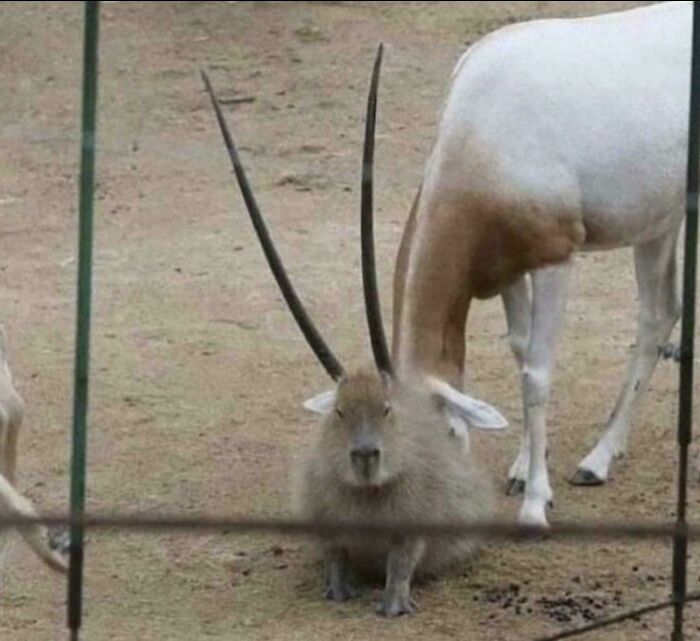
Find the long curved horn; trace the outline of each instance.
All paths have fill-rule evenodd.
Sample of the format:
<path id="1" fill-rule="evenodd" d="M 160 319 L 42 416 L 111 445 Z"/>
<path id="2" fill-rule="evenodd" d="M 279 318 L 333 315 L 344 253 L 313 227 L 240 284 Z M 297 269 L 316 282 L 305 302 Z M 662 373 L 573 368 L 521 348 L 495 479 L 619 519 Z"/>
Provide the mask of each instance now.
<path id="1" fill-rule="evenodd" d="M 294 289 L 272 240 L 247 178 L 236 147 L 222 112 L 217 98 L 207 74 L 202 70 L 201 75 L 210 98 L 232 163 L 239 187 L 256 233 L 268 263 L 283 296 L 297 324 L 314 353 L 331 378 L 337 382 L 344 376 L 344 369 L 323 339 L 306 312 Z"/>
<path id="2" fill-rule="evenodd" d="M 368 98 L 363 155 L 361 195 L 361 227 L 362 271 L 367 321 L 372 349 L 377 368 L 382 372 L 393 375 L 393 369 L 383 326 L 376 274 L 373 225 L 373 163 L 378 84 L 384 45 L 380 44 L 375 61 Z"/>

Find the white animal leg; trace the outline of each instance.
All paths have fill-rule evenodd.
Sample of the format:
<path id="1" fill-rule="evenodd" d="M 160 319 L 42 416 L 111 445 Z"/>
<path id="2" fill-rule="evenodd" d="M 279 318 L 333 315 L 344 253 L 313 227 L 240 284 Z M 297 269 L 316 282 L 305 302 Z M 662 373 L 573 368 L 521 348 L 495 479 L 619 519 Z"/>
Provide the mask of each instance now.
<path id="1" fill-rule="evenodd" d="M 6 412 L 0 408 L 0 513 L 30 517 L 36 517 L 37 513 L 30 501 L 20 494 L 14 487 L 16 473 L 17 451 L 17 440 L 21 419 L 10 418 Z M 67 569 L 67 563 L 60 551 L 51 549 L 47 528 L 42 525 L 32 525 L 27 527 L 20 528 L 19 532 L 22 537 L 44 562 L 54 570 L 65 573 Z M 2 569 L 10 531 L 6 529 L 0 531 L 0 573 Z"/>
<path id="2" fill-rule="evenodd" d="M 516 360 L 521 377 L 530 337 L 531 317 L 531 296 L 527 276 L 523 276 L 517 282 L 506 289 L 502 294 L 508 329 L 510 348 Z M 523 493 L 529 467 L 529 454 L 530 444 L 527 432 L 524 425 L 520 448 L 518 455 L 510 469 L 506 489 L 506 494 L 513 495 Z"/>
<path id="3" fill-rule="evenodd" d="M 0 480 L 4 474 L 14 473 L 14 465 L 10 466 L 8 464 L 12 458 L 9 454 L 8 449 L 8 444 L 10 424 L 7 414 L 0 407 Z M 0 529 L 0 578 L 2 575 L 10 537 L 10 529 Z M 12 483 L 13 479 L 8 479 Z M 0 500 L 0 507 L 2 502 Z"/>
<path id="4" fill-rule="evenodd" d="M 529 440 L 529 465 L 524 498 L 519 517 L 521 523 L 542 526 L 547 526 L 546 508 L 551 504 L 553 495 L 549 481 L 546 462 L 547 447 L 546 414 L 551 383 L 551 374 L 555 359 L 555 347 L 563 325 L 570 268 L 570 263 L 561 264 L 532 272 L 533 292 L 531 336 L 522 372 L 522 387 L 526 436 Z"/>
<path id="5" fill-rule="evenodd" d="M 45 563 L 54 570 L 64 573 L 68 570 L 66 561 L 59 552 L 51 549 L 49 545 L 49 537 L 47 529 L 42 525 L 36 524 L 20 528 L 19 533 L 26 542 Z M 9 514 L 33 518 L 37 517 L 38 515 L 32 504 L 13 487 L 1 473 L 0 476 L 0 511 Z"/>
<path id="6" fill-rule="evenodd" d="M 520 370 L 522 370 L 529 342 L 531 321 L 531 293 L 526 274 L 502 292 L 502 298 L 507 322 L 510 347 Z"/>
<path id="7" fill-rule="evenodd" d="M 681 312 L 681 305 L 676 274 L 676 250 L 678 229 L 634 249 L 636 275 L 640 302 L 638 319 L 637 342 L 634 354 L 630 363 L 624 385 L 603 435 L 594 448 L 581 462 L 571 482 L 578 485 L 599 485 L 607 480 L 611 463 L 614 458 L 622 457 L 625 453 L 630 422 L 653 373 L 660 356 L 660 351 L 667 343 Z"/>

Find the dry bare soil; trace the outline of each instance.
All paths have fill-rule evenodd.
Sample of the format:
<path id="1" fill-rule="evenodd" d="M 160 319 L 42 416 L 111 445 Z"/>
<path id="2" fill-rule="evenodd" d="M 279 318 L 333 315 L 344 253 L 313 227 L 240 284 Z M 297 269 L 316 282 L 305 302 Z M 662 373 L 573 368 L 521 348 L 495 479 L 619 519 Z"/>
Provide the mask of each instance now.
<path id="1" fill-rule="evenodd" d="M 465 46 L 502 24 L 533 17 L 583 15 L 642 4 L 635 2 L 103 2 L 95 294 L 89 463 L 89 509 L 270 516 L 288 513 L 287 480 L 293 460 L 318 427 L 299 405 L 328 383 L 292 324 L 251 234 L 197 71 L 206 66 L 225 99 L 255 185 L 283 255 L 311 311 L 340 354 L 355 366 L 368 358 L 358 266 L 358 176 L 363 105 L 373 53 L 379 40 L 389 47 L 382 79 L 377 165 L 377 242 L 383 294 L 388 310 L 393 259 L 409 206 L 418 185 L 452 67 Z M 85 639 L 92 641 L 227 639 L 524 639 L 662 598 L 669 593 L 670 545 L 646 542 L 490 544 L 474 567 L 418 588 L 419 615 L 386 622 L 372 613 L 376 590 L 345 606 L 321 600 L 321 571 L 309 542 L 275 536 L 91 533 L 87 555 Z M 43 510 L 64 510 L 67 498 L 74 310 L 79 94 L 81 66 L 82 2 L 1 2 L 0 12 L 0 316 L 11 336 L 13 367 L 29 409 L 21 443 L 20 486 Z M 630 251 L 580 256 L 552 400 L 550 462 L 557 503 L 552 519 L 663 519 L 674 513 L 676 367 L 662 363 L 635 424 L 629 455 L 605 488 L 575 489 L 565 481 L 598 434 L 618 391 L 634 337 L 636 302 Z M 517 374 L 504 339 L 505 327 L 499 300 L 476 305 L 468 329 L 468 387 L 504 410 L 513 427 L 504 437 L 478 437 L 473 446 L 501 484 L 516 450 L 521 422 Z M 65 585 L 15 540 L 8 557 L 0 599 L 0 638 L 4 641 L 64 640 Z M 670 614 L 663 613 L 588 638 L 638 641 L 668 638 Z M 700 638 L 700 612 L 691 610 L 688 639 Z M 696 546 L 689 581 L 697 589 L 700 563 Z M 691 513 L 697 516 L 700 496 L 697 484 L 690 489 Z M 503 515 L 515 516 L 518 502 L 502 497 Z"/>

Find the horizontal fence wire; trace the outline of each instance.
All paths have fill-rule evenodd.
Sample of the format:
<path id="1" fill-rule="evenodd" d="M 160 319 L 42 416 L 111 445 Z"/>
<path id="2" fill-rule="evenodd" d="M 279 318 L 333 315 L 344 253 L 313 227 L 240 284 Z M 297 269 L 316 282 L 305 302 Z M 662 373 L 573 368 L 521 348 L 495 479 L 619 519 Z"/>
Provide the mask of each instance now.
<path id="1" fill-rule="evenodd" d="M 315 520 L 274 518 L 222 517 L 203 515 L 184 516 L 180 515 L 132 513 L 128 514 L 85 514 L 81 516 L 59 515 L 23 516 L 8 514 L 0 514 L 0 529 L 19 528 L 40 524 L 50 527 L 80 527 L 92 530 L 124 530 L 136 532 L 178 531 L 205 532 L 217 532 L 221 534 L 238 534 L 252 532 L 263 532 L 290 535 L 313 535 L 323 537 L 345 534 L 360 534 L 391 537 L 396 535 L 434 537 L 474 536 L 491 540 L 529 540 L 536 538 L 582 541 L 633 539 L 659 540 L 672 538 L 680 534 L 686 535 L 689 541 L 700 541 L 700 526 L 678 524 L 674 522 L 604 522 L 582 523 L 561 521 L 546 528 L 502 521 L 458 522 L 415 521 L 385 521 Z"/>

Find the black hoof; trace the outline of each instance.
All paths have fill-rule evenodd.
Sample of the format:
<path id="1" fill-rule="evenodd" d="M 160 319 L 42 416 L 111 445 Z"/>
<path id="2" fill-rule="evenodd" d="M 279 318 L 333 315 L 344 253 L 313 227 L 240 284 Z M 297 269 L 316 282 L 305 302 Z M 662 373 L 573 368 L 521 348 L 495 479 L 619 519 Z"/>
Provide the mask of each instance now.
<path id="1" fill-rule="evenodd" d="M 599 486 L 604 484 L 606 482 L 589 470 L 580 468 L 576 472 L 570 479 L 570 483 L 575 486 Z"/>
<path id="2" fill-rule="evenodd" d="M 54 530 L 50 530 L 48 534 L 48 544 L 50 549 L 62 555 L 67 556 L 70 552 L 70 535 L 67 530 L 59 529 Z"/>
<path id="3" fill-rule="evenodd" d="M 508 479 L 506 486 L 506 496 L 518 496 L 524 494 L 526 485 L 525 481 L 514 478 L 512 479 Z"/>
<path id="4" fill-rule="evenodd" d="M 680 362 L 681 355 L 679 347 L 672 343 L 667 343 L 667 344 L 658 348 L 659 356 L 664 360 L 668 360 L 672 359 L 676 361 L 676 362 Z"/>

